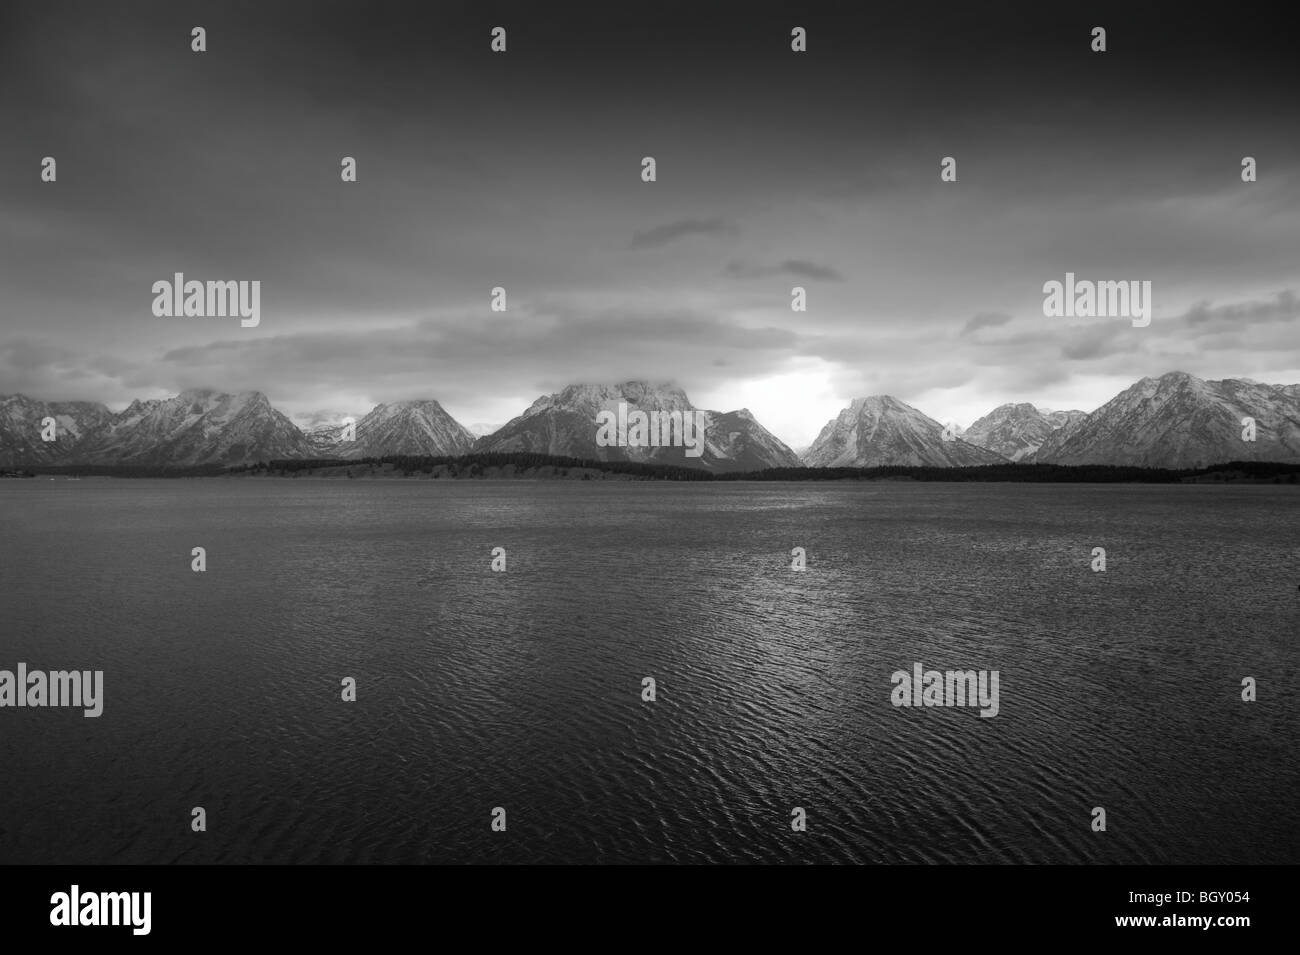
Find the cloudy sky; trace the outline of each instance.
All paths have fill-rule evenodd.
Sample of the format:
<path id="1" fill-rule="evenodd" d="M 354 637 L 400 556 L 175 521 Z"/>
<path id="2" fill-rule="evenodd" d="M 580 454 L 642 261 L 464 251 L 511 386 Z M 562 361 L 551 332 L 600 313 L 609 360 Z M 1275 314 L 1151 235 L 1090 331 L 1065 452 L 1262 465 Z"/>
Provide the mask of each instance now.
<path id="1" fill-rule="evenodd" d="M 1265 13 L 1205 19 L 1183 4 L 969 4 L 833 13 L 832 3 L 707 2 L 634 4 L 34 2 L 16 0 L 0 10 L 0 394 L 104 401 L 112 407 L 193 387 L 263 391 L 287 414 L 364 412 L 379 401 L 434 397 L 464 424 L 503 423 L 541 395 L 577 382 L 674 379 L 702 408 L 748 408 L 781 439 L 800 447 L 855 396 L 891 393 L 940 420 L 969 421 L 1006 400 L 1091 410 L 1140 377 L 1178 369 L 1204 376 L 1300 382 L 1300 74 L 1288 34 Z M 1151 280 L 1155 313 L 1150 325 L 1044 318 L 1042 285 L 1071 271 L 1081 278 Z M 237 319 L 154 317 L 151 286 L 179 271 L 189 278 L 261 280 L 261 325 L 242 329 Z M 808 53 L 790 52 L 791 27 L 807 27 Z M 356 157 L 359 182 L 340 181 L 341 157 Z M 507 28 L 507 53 L 489 51 L 491 28 Z M 1259 181 L 1241 182 L 1241 157 L 1256 157 Z M 190 51 L 191 27 L 206 27 L 208 52 Z M 492 287 L 507 289 L 508 312 L 489 311 Z M 641 182 L 641 157 L 656 157 L 658 182 Z M 958 182 L 940 182 L 942 157 L 956 157 Z M 808 311 L 790 311 L 792 286 L 807 288 Z M 1108 52 L 1092 53 L 1090 29 L 1106 27 Z M 40 182 L 42 157 L 56 157 L 57 182 Z"/>

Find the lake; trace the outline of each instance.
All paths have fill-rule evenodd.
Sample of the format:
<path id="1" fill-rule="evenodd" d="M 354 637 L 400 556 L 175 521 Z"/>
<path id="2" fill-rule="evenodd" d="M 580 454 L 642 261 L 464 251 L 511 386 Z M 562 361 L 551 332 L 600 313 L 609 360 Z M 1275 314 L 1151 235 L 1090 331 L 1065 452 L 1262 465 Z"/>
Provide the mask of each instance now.
<path id="1" fill-rule="evenodd" d="M 1297 642 L 1300 638 L 1300 495 L 1291 487 L 906 483 L 673 483 L 273 479 L 49 480 L 0 480 L 0 668 L 103 670 L 103 715 L 85 719 L 80 709 L 0 707 L 0 863 L 641 863 L 1300 863 Z M 998 671 L 998 715 L 970 707 L 895 707 L 891 673 L 924 669 Z M 1258 701 L 1242 702 L 1242 678 L 1258 680 Z M 206 549 L 206 572 L 191 570 L 192 548 Z M 1106 548 L 1106 571 L 1091 570 L 1093 547 Z M 208 829 L 191 831 L 191 809 L 202 806 Z M 1106 809 L 1106 832 L 1092 831 L 1094 806 Z M 806 549 L 806 571 L 791 570 L 794 547 Z M 493 548 L 505 548 L 506 571 L 493 572 Z M 356 702 L 341 699 L 344 678 L 356 680 Z M 494 808 L 506 809 L 506 831 L 491 829 Z M 793 808 L 806 812 L 806 832 L 791 829 Z M 655 680 L 655 701 L 642 700 L 644 677 Z"/>

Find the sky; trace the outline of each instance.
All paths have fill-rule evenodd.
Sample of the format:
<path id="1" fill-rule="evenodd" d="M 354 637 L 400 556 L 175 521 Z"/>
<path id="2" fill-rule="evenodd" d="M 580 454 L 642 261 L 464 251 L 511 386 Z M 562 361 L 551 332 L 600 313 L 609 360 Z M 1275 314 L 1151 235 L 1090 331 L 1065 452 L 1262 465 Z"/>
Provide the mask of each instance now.
<path id="1" fill-rule="evenodd" d="M 803 447 L 854 397 L 890 393 L 940 420 L 966 424 L 1005 401 L 1092 410 L 1138 379 L 1180 369 L 1204 377 L 1300 383 L 1300 65 L 1268 11 L 1206 18 L 1185 4 L 926 4 L 891 10 L 822 3 L 169 3 L 8 1 L 0 18 L 0 394 L 123 405 L 196 387 L 261 391 L 290 416 L 361 414 L 383 401 L 434 397 L 465 425 L 505 423 L 542 395 L 579 382 L 675 381 L 699 408 L 748 410 L 791 447 Z M 1043 284 L 1077 277 L 1152 282 L 1152 323 L 1045 317 Z M 181 272 L 187 279 L 261 281 L 261 323 L 250 329 L 227 317 L 155 317 L 152 284 Z M 792 27 L 807 29 L 807 52 L 790 51 Z M 1107 28 L 1107 52 L 1091 51 L 1093 26 Z M 491 52 L 492 27 L 506 28 L 507 52 Z M 1241 182 L 1242 157 L 1256 158 L 1257 182 Z M 356 158 L 357 182 L 340 180 L 342 157 Z M 207 52 L 191 51 L 192 27 L 206 28 Z M 793 286 L 806 288 L 807 311 L 791 311 Z M 956 182 L 940 181 L 942 158 L 956 159 Z M 655 157 L 657 181 L 642 182 L 642 157 Z M 40 180 L 45 156 L 57 160 L 57 181 Z M 506 312 L 489 309 L 496 286 L 506 289 Z"/>

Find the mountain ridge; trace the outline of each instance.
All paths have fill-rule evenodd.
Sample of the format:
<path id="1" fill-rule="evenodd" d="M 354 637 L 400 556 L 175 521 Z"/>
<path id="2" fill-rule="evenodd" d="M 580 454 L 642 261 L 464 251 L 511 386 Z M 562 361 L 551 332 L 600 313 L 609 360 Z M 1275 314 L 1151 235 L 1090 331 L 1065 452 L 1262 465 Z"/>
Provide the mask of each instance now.
<path id="1" fill-rule="evenodd" d="M 575 384 L 537 398 L 519 415 L 488 434 L 478 435 L 458 422 L 433 398 L 382 403 L 354 422 L 356 434 L 346 437 L 339 417 L 320 413 L 305 420 L 335 422 L 303 430 L 278 410 L 261 391 L 226 393 L 206 388 L 188 389 L 170 398 L 136 399 L 118 413 L 95 401 L 41 401 L 20 394 L 0 396 L 0 466 L 111 465 L 184 468 L 212 464 L 241 465 L 263 460 L 401 456 L 456 456 L 474 452 L 539 453 L 581 459 L 692 467 L 719 472 L 776 468 L 913 466 L 966 467 L 1003 462 L 1184 468 L 1236 461 L 1300 462 L 1300 384 L 1267 384 L 1247 379 L 1207 380 L 1176 370 L 1137 381 L 1092 412 L 1048 410 L 1023 401 L 999 405 L 962 432 L 947 429 L 911 405 L 886 394 L 857 398 L 826 423 L 802 456 L 794 452 L 744 408 L 726 412 L 696 408 L 678 385 L 635 380 L 616 384 Z M 696 415 L 703 428 L 698 458 L 687 454 L 685 446 L 612 446 L 598 442 L 597 416 L 621 406 L 627 412 Z M 55 440 L 42 440 L 50 419 Z"/>
<path id="2" fill-rule="evenodd" d="M 657 383 L 636 380 L 619 383 L 569 385 L 560 391 L 539 397 L 524 412 L 494 432 L 476 440 L 474 452 L 529 452 L 602 461 L 623 461 L 705 468 L 709 470 L 747 470 L 798 465 L 797 455 L 745 410 L 718 412 L 694 407 L 683 389 L 669 382 Z M 700 416 L 699 456 L 688 454 L 687 439 L 693 435 L 677 433 L 680 444 L 642 446 L 601 444 L 594 422 L 601 413 L 619 414 L 620 405 L 629 415 L 631 411 Z"/>
<path id="3" fill-rule="evenodd" d="M 959 467 L 1004 462 L 1004 456 L 969 443 L 955 434 L 948 438 L 944 427 L 915 408 L 889 395 L 876 395 L 854 400 L 823 428 L 804 456 L 804 464 L 816 467 L 936 466 Z"/>

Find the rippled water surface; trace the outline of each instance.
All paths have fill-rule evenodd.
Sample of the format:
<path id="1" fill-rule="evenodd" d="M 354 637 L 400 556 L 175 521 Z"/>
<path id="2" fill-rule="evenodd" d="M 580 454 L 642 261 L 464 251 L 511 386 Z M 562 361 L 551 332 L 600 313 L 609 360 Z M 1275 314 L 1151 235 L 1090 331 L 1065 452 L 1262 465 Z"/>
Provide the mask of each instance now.
<path id="1" fill-rule="evenodd" d="M 719 484 L 272 480 L 74 481 L 0 480 L 0 668 L 104 669 L 106 705 L 99 720 L 61 709 L 0 709 L 0 862 L 1300 862 L 1297 656 L 1300 640 L 1300 498 L 1294 488 L 967 484 Z M 968 708 L 893 708 L 889 675 L 918 661 L 928 668 L 1000 671 L 1000 713 L 989 719 Z M 1259 703 L 1240 701 L 1242 676 L 1259 679 Z M 190 832 L 191 807 L 207 809 L 208 832 Z M 1107 572 L 1089 571 L 1092 547 L 1107 548 Z M 207 573 L 190 571 L 192 547 L 207 548 Z M 1092 806 L 1106 807 L 1108 831 L 1090 831 Z M 791 807 L 807 809 L 808 832 L 790 830 Z M 490 572 L 492 548 L 506 547 L 508 571 Z M 490 831 L 490 811 L 507 808 L 507 832 Z M 794 546 L 807 548 L 807 572 L 789 569 Z M 357 703 L 340 700 L 341 679 L 357 680 Z M 657 680 L 657 702 L 641 701 L 644 676 Z"/>

